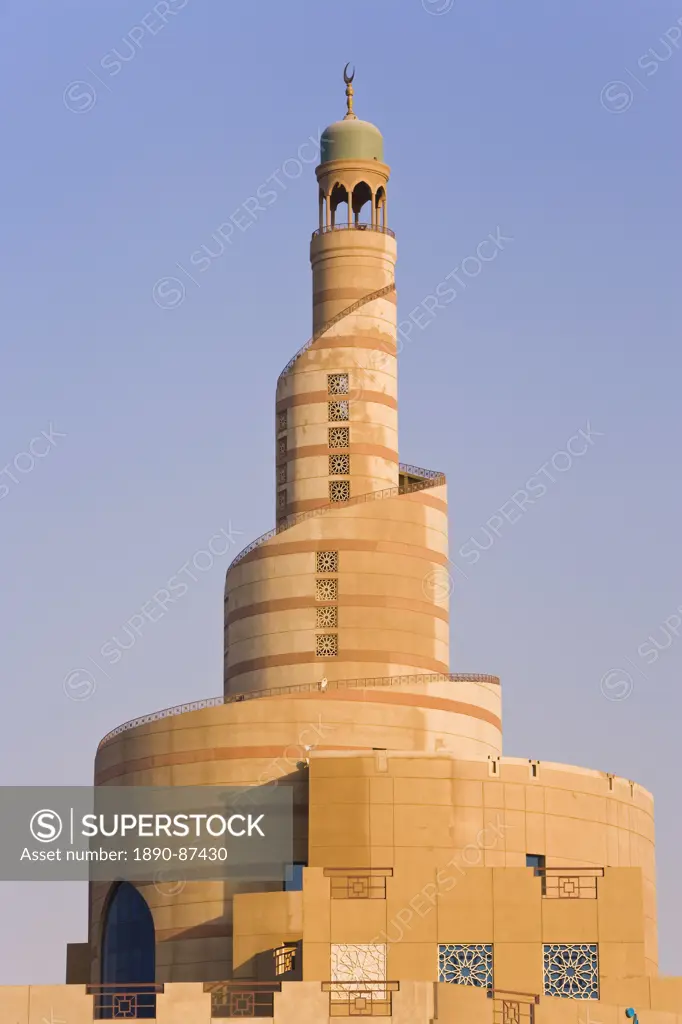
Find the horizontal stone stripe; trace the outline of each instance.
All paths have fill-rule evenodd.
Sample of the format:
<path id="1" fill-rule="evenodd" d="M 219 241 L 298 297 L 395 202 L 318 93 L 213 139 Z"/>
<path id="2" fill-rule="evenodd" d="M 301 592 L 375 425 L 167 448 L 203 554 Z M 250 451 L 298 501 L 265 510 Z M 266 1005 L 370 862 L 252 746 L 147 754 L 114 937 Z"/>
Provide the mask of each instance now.
<path id="1" fill-rule="evenodd" d="M 336 690 L 325 693 L 312 691 L 288 694 L 284 697 L 264 697 L 259 700 L 320 700 L 401 706 L 427 710 L 438 710 L 484 721 L 500 731 L 502 724 L 500 718 L 487 709 L 464 702 L 414 693 L 401 693 L 367 689 L 361 690 Z M 209 748 L 152 755 L 140 758 L 134 758 L 102 770 L 96 774 L 95 785 L 101 785 L 112 779 L 135 772 L 188 764 L 230 760 L 271 759 L 278 760 L 285 756 L 287 750 L 291 747 L 300 749 L 300 744 L 291 743 L 286 745 L 244 746 Z M 370 748 L 364 746 L 319 744 L 314 749 L 322 751 L 365 751 Z"/>
<path id="2" fill-rule="evenodd" d="M 329 508 L 329 496 L 327 493 L 324 497 L 294 501 L 287 503 L 284 514 L 287 516 L 298 515 L 319 508 Z M 350 477 L 345 477 L 331 478 L 340 480 L 347 479 L 358 481 L 369 480 L 374 484 L 377 479 L 376 475 L 370 478 L 357 474 Z M 307 482 L 309 483 L 311 479 L 322 481 L 326 484 L 330 478 L 325 476 L 321 476 L 316 478 L 309 478 Z M 338 506 L 347 507 L 347 502 L 340 502 Z M 393 486 L 388 479 L 385 483 L 387 487 Z"/>
<path id="3" fill-rule="evenodd" d="M 276 413 L 283 412 L 290 408 L 310 404 L 318 404 L 342 400 L 344 396 L 333 396 L 324 391 L 307 391 L 293 394 L 276 402 Z M 381 404 L 397 411 L 398 404 L 395 398 L 382 392 L 363 390 L 361 402 Z M 328 426 L 340 426 L 349 425 L 351 421 L 341 421 L 337 422 L 330 422 Z"/>
<path id="4" fill-rule="evenodd" d="M 101 785 L 114 778 L 135 772 L 181 765 L 230 760 L 269 759 L 280 760 L 291 746 L 300 748 L 303 757 L 303 751 L 300 744 L 288 744 L 283 747 L 278 745 L 221 747 L 215 748 L 208 747 L 195 750 L 166 753 L 137 758 L 111 766 L 96 773 L 95 784 Z M 349 745 L 320 745 L 315 749 L 331 751 L 364 750 L 369 748 Z"/>
<path id="5" fill-rule="evenodd" d="M 344 301 L 344 308 L 363 298 L 372 291 L 390 287 L 393 282 L 389 281 L 382 284 L 377 284 L 377 288 L 368 290 L 366 286 L 360 288 L 342 287 L 322 289 L 313 292 L 313 305 L 330 301 Z M 397 306 L 397 292 L 395 290 L 370 301 L 386 301 Z M 353 312 L 359 312 L 359 308 Z"/>
<path id="6" fill-rule="evenodd" d="M 188 942 L 215 938 L 220 939 L 232 938 L 233 932 L 232 922 L 217 923 L 210 922 L 201 924 L 155 930 L 155 938 L 157 942 L 168 942 L 176 939 Z M 163 969 L 166 965 L 157 962 L 157 969 Z M 200 963 L 205 964 L 205 957 Z"/>
<path id="7" fill-rule="evenodd" d="M 330 602 L 339 607 L 357 607 L 388 608 L 433 616 L 446 622 L 450 619 L 447 611 L 429 602 L 391 596 L 355 594 L 340 594 L 337 602 Z M 314 602 L 310 596 L 274 599 L 256 603 L 232 610 L 225 621 L 228 626 L 234 622 L 257 615 L 297 609 L 320 607 L 318 603 Z"/>
<path id="8" fill-rule="evenodd" d="M 368 688 L 363 689 L 333 690 L 319 696 L 328 699 L 364 703 L 377 703 L 413 707 L 422 709 L 439 710 L 475 718 L 484 721 L 501 730 L 502 726 L 501 719 L 488 709 L 457 700 L 407 692 L 385 692 Z M 289 693 L 286 700 L 310 698 L 310 693 Z M 315 749 L 326 749 L 320 746 Z"/>
<path id="9" fill-rule="evenodd" d="M 333 335 L 320 337 L 310 351 L 322 349 L 351 348 L 360 348 L 372 350 L 391 356 L 397 356 L 397 343 L 387 335 L 383 335 L 381 340 L 361 335 Z M 377 365 L 377 371 L 383 368 Z M 360 371 L 364 367 L 358 367 Z M 367 372 L 371 372 L 368 367 Z"/>
<path id="10" fill-rule="evenodd" d="M 373 650 L 342 650 L 339 656 L 332 659 L 318 657 L 314 651 L 302 651 L 263 656 L 226 665 L 226 678 L 228 682 L 237 676 L 250 672 L 294 665 L 315 664 L 320 668 L 329 663 L 341 664 L 345 662 L 366 663 L 391 663 L 411 666 L 418 670 L 446 675 L 449 671 L 449 666 L 433 658 L 406 651 L 401 652 Z"/>
<path id="11" fill-rule="evenodd" d="M 326 545 L 339 551 L 343 550 L 384 554 L 395 554 L 418 559 L 446 566 L 449 561 L 447 555 L 432 549 L 406 543 L 383 540 L 366 540 L 351 538 L 340 538 L 326 539 L 310 538 L 297 541 L 274 544 L 265 543 L 255 548 L 238 563 L 240 566 L 252 561 L 268 558 L 279 557 L 283 555 L 314 552 L 322 549 Z"/>
<path id="12" fill-rule="evenodd" d="M 444 513 L 447 515 L 448 511 L 448 506 L 446 501 L 435 497 L 430 494 L 423 492 L 414 492 L 420 494 L 418 501 L 421 504 L 426 505 Z"/>
<path id="13" fill-rule="evenodd" d="M 382 445 L 358 442 L 350 444 L 348 448 L 340 449 L 336 448 L 332 449 L 327 445 L 323 444 L 313 445 L 304 445 L 288 450 L 284 461 L 288 462 L 297 459 L 309 457 L 324 456 L 344 454 L 374 456 L 398 463 L 399 457 L 398 452 Z"/>

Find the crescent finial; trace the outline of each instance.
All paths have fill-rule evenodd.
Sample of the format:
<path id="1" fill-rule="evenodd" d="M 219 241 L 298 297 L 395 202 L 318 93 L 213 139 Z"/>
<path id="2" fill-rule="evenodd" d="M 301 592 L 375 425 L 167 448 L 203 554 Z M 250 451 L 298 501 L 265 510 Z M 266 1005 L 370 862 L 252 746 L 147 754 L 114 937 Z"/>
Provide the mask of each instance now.
<path id="1" fill-rule="evenodd" d="M 353 68 L 352 75 L 348 76 L 348 69 L 351 65 L 351 62 L 348 62 L 344 69 L 344 81 L 347 86 L 352 83 L 354 79 L 355 75 L 355 68 Z"/>

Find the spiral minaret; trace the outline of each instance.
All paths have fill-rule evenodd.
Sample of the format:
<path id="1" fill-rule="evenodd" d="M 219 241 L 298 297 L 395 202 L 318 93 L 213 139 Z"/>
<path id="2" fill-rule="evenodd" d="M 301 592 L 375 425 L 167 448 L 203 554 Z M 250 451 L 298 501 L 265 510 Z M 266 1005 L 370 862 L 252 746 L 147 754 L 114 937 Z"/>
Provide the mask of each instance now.
<path id="1" fill-rule="evenodd" d="M 308 782 L 305 764 L 308 750 L 354 756 L 363 751 L 384 750 L 485 760 L 501 754 L 500 685 L 495 676 L 450 673 L 449 651 L 448 507 L 445 475 L 399 462 L 395 264 L 396 240 L 388 218 L 389 168 L 383 159 L 383 140 L 378 128 L 354 115 L 352 82 L 346 74 L 347 113 L 323 132 L 316 176 L 318 221 L 310 245 L 313 286 L 312 338 L 288 360 L 276 383 L 273 441 L 276 446 L 275 525 L 269 533 L 249 544 L 228 567 L 225 592 L 224 695 L 125 724 L 104 738 L 98 751 L 95 776 L 97 785 L 259 785 L 286 777 L 294 788 L 301 821 L 307 822 Z M 157 975 L 160 980 L 216 980 L 232 972 L 233 887 L 222 883 L 194 882 L 176 893 L 141 885 L 157 927 Z M 106 886 L 94 884 L 91 890 L 92 977 L 98 977 L 102 929 L 111 892 Z M 307 827 L 304 823 L 295 853 L 296 861 L 308 864 Z"/>
<path id="2" fill-rule="evenodd" d="M 328 127 L 321 137 L 321 162 L 317 168 L 318 224 L 310 244 L 313 287 L 312 337 L 289 361 L 277 381 L 275 417 L 276 471 L 276 529 L 241 553 L 227 571 L 225 613 L 225 694 L 231 695 L 287 686 L 351 679 L 373 686 L 373 680 L 413 676 L 416 692 L 439 699 L 443 711 L 456 695 L 458 732 L 469 753 L 499 752 L 498 687 L 493 682 L 450 679 L 446 481 L 442 473 L 403 465 L 399 462 L 395 267 L 398 247 L 388 219 L 389 168 L 384 160 L 382 135 L 375 126 L 358 118 L 353 109 L 353 80 L 346 74 L 346 117 Z"/>

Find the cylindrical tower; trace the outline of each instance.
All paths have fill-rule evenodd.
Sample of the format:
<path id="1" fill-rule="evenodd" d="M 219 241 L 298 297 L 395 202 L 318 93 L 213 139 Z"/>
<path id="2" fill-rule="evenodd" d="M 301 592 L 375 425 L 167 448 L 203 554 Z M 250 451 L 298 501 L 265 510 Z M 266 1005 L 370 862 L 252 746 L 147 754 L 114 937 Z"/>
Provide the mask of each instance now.
<path id="1" fill-rule="evenodd" d="M 287 366 L 278 379 L 276 402 L 277 521 L 282 523 L 286 517 L 398 484 L 398 451 L 395 270 L 396 242 L 386 220 L 389 167 L 383 163 L 383 139 L 377 127 L 358 119 L 352 110 L 352 86 L 349 80 L 347 117 L 326 129 L 321 140 L 321 163 L 317 169 L 319 222 L 310 245 L 313 282 L 313 337 Z"/>

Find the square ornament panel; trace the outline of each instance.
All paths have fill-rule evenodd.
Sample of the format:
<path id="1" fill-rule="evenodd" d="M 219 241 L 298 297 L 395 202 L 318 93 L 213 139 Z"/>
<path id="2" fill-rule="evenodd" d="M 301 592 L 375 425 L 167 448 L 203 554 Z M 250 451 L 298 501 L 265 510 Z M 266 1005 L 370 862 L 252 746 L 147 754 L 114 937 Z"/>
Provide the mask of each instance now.
<path id="1" fill-rule="evenodd" d="M 332 427 L 328 429 L 328 447 L 331 449 L 344 449 L 349 448 L 349 427 Z"/>
<path id="2" fill-rule="evenodd" d="M 385 944 L 331 944 L 331 980 L 338 982 L 386 982 L 387 948 Z"/>
<path id="3" fill-rule="evenodd" d="M 350 501 L 350 480 L 335 480 L 329 482 L 329 499 L 331 503 Z"/>
<path id="4" fill-rule="evenodd" d="M 350 474 L 350 454 L 335 454 L 329 456 L 329 472 L 330 476 L 345 476 Z"/>
<path id="5" fill-rule="evenodd" d="M 332 422 L 340 422 L 349 420 L 349 401 L 335 401 L 328 403 L 328 419 Z"/>
<path id="6" fill-rule="evenodd" d="M 599 999 L 599 977 L 598 948 L 597 944 L 546 944 L 543 948 L 543 966 L 544 994 L 549 996 L 579 999 Z"/>
<path id="7" fill-rule="evenodd" d="M 334 605 L 330 605 L 316 608 L 316 627 L 322 629 L 334 629 L 338 627 L 338 607 Z"/>
<path id="8" fill-rule="evenodd" d="M 316 634 L 316 656 L 325 658 L 328 657 L 334 657 L 338 655 L 338 636 L 335 632 L 330 634 Z"/>
<path id="9" fill-rule="evenodd" d="M 328 390 L 328 395 L 347 395 L 349 392 L 349 375 L 346 373 L 327 374 Z"/>
<path id="10" fill-rule="evenodd" d="M 493 987 L 493 950 L 491 944 L 440 944 L 438 948 L 438 978 L 439 982 L 489 988 Z"/>
<path id="11" fill-rule="evenodd" d="M 334 578 L 316 579 L 316 601 L 325 602 L 338 600 L 338 580 Z"/>
<path id="12" fill-rule="evenodd" d="M 316 552 L 316 572 L 328 574 L 331 573 L 338 573 L 339 569 L 339 555 L 338 551 L 325 550 Z"/>

